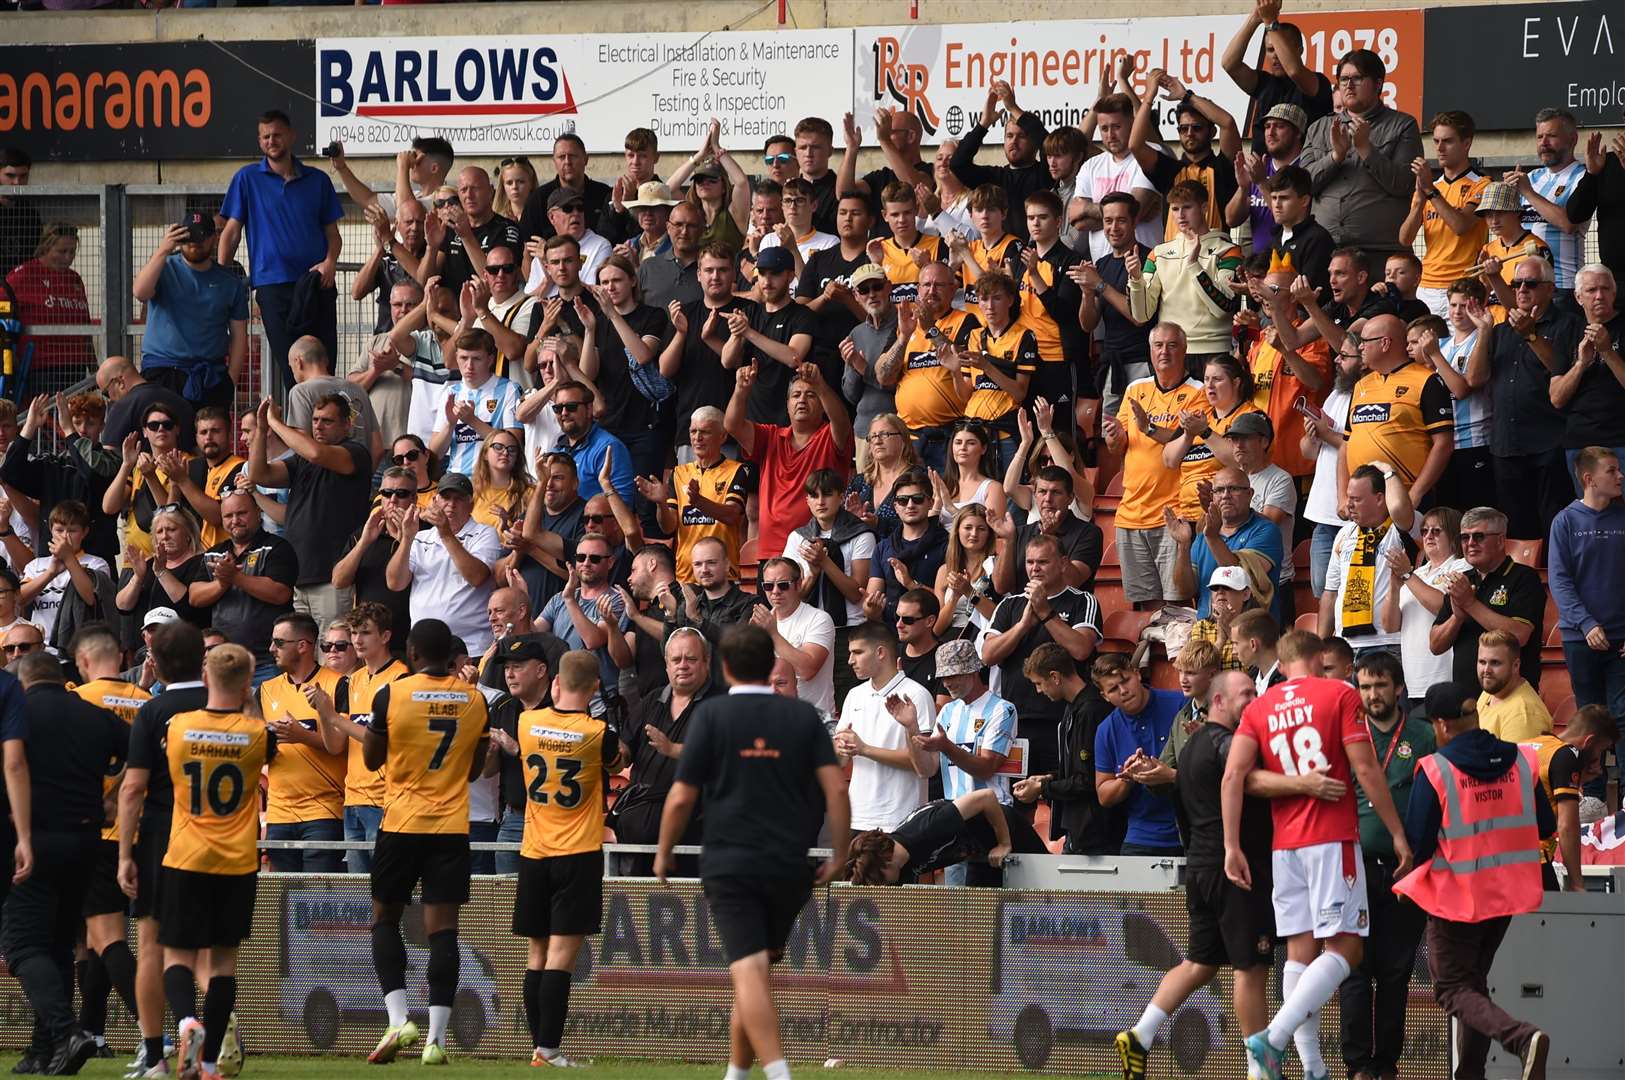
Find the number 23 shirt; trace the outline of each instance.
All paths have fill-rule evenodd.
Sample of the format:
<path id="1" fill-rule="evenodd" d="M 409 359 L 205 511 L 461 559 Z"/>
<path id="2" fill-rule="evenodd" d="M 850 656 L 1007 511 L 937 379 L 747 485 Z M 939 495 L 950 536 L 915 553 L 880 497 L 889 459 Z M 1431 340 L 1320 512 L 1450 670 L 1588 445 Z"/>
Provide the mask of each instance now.
<path id="1" fill-rule="evenodd" d="M 1370 741 L 1358 692 L 1344 682 L 1313 677 L 1288 680 L 1272 687 L 1245 710 L 1237 732 L 1258 742 L 1261 768 L 1290 777 L 1321 769 L 1347 786 L 1342 798 L 1332 801 L 1303 796 L 1270 799 L 1274 831 L 1273 850 L 1288 850 L 1322 844 L 1358 841 L 1358 822 L 1352 775 L 1345 745 Z"/>
<path id="2" fill-rule="evenodd" d="M 526 788 L 526 806 L 521 856 L 533 859 L 597 851 L 602 848 L 605 811 L 604 790 L 605 744 L 612 737 L 603 721 L 593 718 L 588 712 L 547 708 L 522 712 L 517 723 L 517 740 Z"/>

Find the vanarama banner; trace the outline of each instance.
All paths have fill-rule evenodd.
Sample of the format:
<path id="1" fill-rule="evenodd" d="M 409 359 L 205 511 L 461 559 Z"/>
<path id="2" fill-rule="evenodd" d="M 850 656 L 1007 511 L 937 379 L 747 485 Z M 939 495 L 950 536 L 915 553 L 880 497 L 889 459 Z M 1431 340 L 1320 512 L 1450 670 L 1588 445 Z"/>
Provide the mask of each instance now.
<path id="1" fill-rule="evenodd" d="M 209 43 L 189 41 L 119 45 L 0 46 L 0 142 L 22 146 L 38 161 L 106 161 L 165 158 L 237 158 L 258 156 L 256 117 L 270 108 L 288 112 L 301 136 L 300 154 L 308 154 L 312 146 L 310 102 L 288 87 L 307 86 L 315 46 L 307 41 Z M 251 56 L 255 70 L 240 65 L 233 54 Z"/>

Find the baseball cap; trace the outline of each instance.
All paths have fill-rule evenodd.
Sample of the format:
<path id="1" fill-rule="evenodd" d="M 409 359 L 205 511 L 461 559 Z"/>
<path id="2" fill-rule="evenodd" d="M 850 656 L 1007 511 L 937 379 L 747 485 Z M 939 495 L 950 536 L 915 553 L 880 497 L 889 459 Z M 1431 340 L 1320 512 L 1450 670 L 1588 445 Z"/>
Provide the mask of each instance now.
<path id="1" fill-rule="evenodd" d="M 1231 436 L 1260 436 L 1273 440 L 1273 427 L 1267 415 L 1261 412 L 1251 411 L 1238 416 L 1231 424 L 1227 434 Z"/>
<path id="2" fill-rule="evenodd" d="M 636 200 L 624 203 L 624 207 L 629 210 L 662 207 L 671 207 L 678 204 L 667 184 L 657 180 L 652 180 L 639 184 Z"/>
<path id="3" fill-rule="evenodd" d="M 1250 591 L 1250 583 L 1246 570 L 1238 565 L 1216 566 L 1208 582 L 1208 588 L 1220 587 L 1243 592 Z"/>
<path id="4" fill-rule="evenodd" d="M 1477 691 L 1469 692 L 1456 682 L 1442 682 L 1434 685 L 1428 689 L 1424 698 L 1424 712 L 1428 719 L 1457 720 L 1463 715 L 1463 704 L 1468 701 L 1476 701 Z"/>
<path id="5" fill-rule="evenodd" d="M 691 174 L 691 181 L 706 177 L 718 179 L 724 178 L 724 172 L 720 165 L 712 160 L 708 160 L 693 170 Z"/>
<path id="6" fill-rule="evenodd" d="M 473 487 L 470 478 L 464 474 L 453 472 L 449 472 L 440 478 L 438 485 L 438 491 L 443 494 L 460 494 L 466 497 L 473 498 Z"/>
<path id="7" fill-rule="evenodd" d="M 1493 181 L 1485 185 L 1477 211 L 1481 214 L 1488 211 L 1518 211 L 1522 208 L 1519 195 L 1512 185 L 1497 181 Z"/>
<path id="8" fill-rule="evenodd" d="M 848 280 L 849 286 L 855 290 L 864 283 L 875 279 L 886 280 L 887 276 L 884 268 L 872 263 L 866 263 L 852 272 Z"/>
<path id="9" fill-rule="evenodd" d="M 1308 125 L 1308 118 L 1304 109 L 1297 105 L 1290 103 L 1281 103 L 1272 107 L 1264 116 L 1265 120 L 1275 119 L 1294 125 L 1300 133 L 1306 132 Z"/>
<path id="10" fill-rule="evenodd" d="M 540 638 L 532 635 L 524 635 L 511 638 L 503 645 L 502 656 L 503 661 L 520 662 L 534 660 L 547 661 L 546 651 Z"/>
<path id="11" fill-rule="evenodd" d="M 789 272 L 794 270 L 794 259 L 790 252 L 782 246 L 767 247 L 760 251 L 756 260 L 757 270 L 763 272 Z"/>
<path id="12" fill-rule="evenodd" d="M 963 639 L 957 639 L 938 645 L 936 660 L 936 677 L 941 678 L 950 676 L 979 673 L 982 669 L 983 665 L 973 642 Z"/>
<path id="13" fill-rule="evenodd" d="M 179 618 L 178 614 L 172 607 L 162 606 L 148 610 L 143 619 L 142 629 L 149 629 L 175 621 Z"/>
<path id="14" fill-rule="evenodd" d="M 189 239 L 195 241 L 212 235 L 217 231 L 213 215 L 202 211 L 192 211 L 183 215 L 177 223 L 179 227 L 186 229 L 189 235 Z"/>
<path id="15" fill-rule="evenodd" d="M 579 193 L 561 186 L 549 196 L 546 205 L 547 210 L 584 206 L 584 197 Z"/>

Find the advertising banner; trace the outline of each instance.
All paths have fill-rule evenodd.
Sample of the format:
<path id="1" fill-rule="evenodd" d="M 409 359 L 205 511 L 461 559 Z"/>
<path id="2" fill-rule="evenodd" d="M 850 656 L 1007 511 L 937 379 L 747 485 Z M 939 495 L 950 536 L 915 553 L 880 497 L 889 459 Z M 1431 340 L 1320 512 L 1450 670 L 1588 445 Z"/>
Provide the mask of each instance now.
<path id="1" fill-rule="evenodd" d="M 308 156 L 313 146 L 310 102 L 288 86 L 307 86 L 315 46 L 309 41 L 223 42 L 181 41 L 120 45 L 0 46 L 0 142 L 22 146 L 37 160 L 70 162 L 177 158 L 206 159 L 259 157 L 256 118 L 266 110 L 279 109 L 290 115 L 301 139 L 294 152 Z M 251 54 L 255 70 L 238 63 L 234 53 Z"/>
<path id="2" fill-rule="evenodd" d="M 773 975 L 786 1053 L 794 1061 L 837 1059 L 851 1066 L 1100 1075 L 1119 1072 L 1111 1036 L 1135 1022 L 1166 971 L 1182 961 L 1188 920 L 1181 894 L 839 886 L 815 890 Z M 698 882 L 612 879 L 605 883 L 602 933 L 587 940 L 575 970 L 564 1047 L 573 1055 L 722 1061 L 727 1053 L 731 989 L 720 941 Z M 238 1016 L 255 1054 L 319 1052 L 364 1057 L 384 1027 L 385 1016 L 371 960 L 371 909 L 366 878 L 260 875 L 253 935 L 240 953 Z M 514 881 L 481 878 L 460 917 L 460 976 L 450 1027 L 452 1054 L 527 1059 L 531 1048 L 520 998 L 527 942 L 511 934 Z M 1227 970 L 1173 1014 L 1151 1063 L 1153 1077 L 1245 1075 Z M 1432 1000 L 1424 954 L 1411 984 L 1404 1065 L 1408 1078 L 1448 1078 L 1445 1018 Z M 428 1000 L 421 975 L 428 954 L 418 906 L 406 913 L 409 1010 L 423 1024 Z M 21 1047 L 30 1033 L 31 1015 L 13 980 L 0 980 L 0 1046 Z M 109 1040 L 121 1047 L 134 1037 L 134 1021 L 116 1004 L 108 1026 Z M 1335 997 L 1322 1016 L 1323 1041 L 1334 1054 L 1338 1020 Z M 1279 1002 L 1279 979 L 1271 979 L 1270 1001 Z"/>
<path id="3" fill-rule="evenodd" d="M 1531 129 L 1537 109 L 1557 106 L 1573 112 L 1582 127 L 1619 125 L 1625 109 L 1625 10 L 1617 0 L 1588 0 L 1574 3 L 1542 3 L 1430 8 L 1426 13 L 1426 60 L 1423 95 L 1425 112 L 1465 107 L 1481 130 Z"/>
<path id="4" fill-rule="evenodd" d="M 1337 12 L 1293 12 L 1284 18 L 1300 28 L 1304 36 L 1304 63 L 1312 70 L 1323 74 L 1335 85 L 1337 60 L 1349 51 L 1363 48 L 1376 52 L 1387 70 L 1382 97 L 1386 105 L 1416 117 L 1424 126 L 1428 117 L 1420 115 L 1423 105 L 1424 20 L 1421 10 L 1357 10 Z M 1260 30 L 1248 55 L 1257 58 L 1263 35 Z"/>
<path id="5" fill-rule="evenodd" d="M 903 109 L 920 118 L 927 145 L 961 137 L 980 117 L 992 82 L 1008 81 L 1021 108 L 1041 116 L 1047 128 L 1078 124 L 1101 92 L 1103 78 L 1125 53 L 1134 56 L 1136 92 L 1143 92 L 1149 71 L 1161 68 L 1201 95 L 1213 99 L 1243 122 L 1248 98 L 1218 67 L 1224 48 L 1245 21 L 1242 15 L 1204 17 L 1076 20 L 1039 22 L 861 27 L 853 31 L 855 60 L 854 113 L 869 142 L 873 143 L 874 115 L 878 108 Z M 1174 138 L 1173 102 L 1163 102 L 1159 113 L 1165 136 Z"/>
<path id="6" fill-rule="evenodd" d="M 646 126 L 657 132 L 662 150 L 692 151 L 704 145 L 711 118 L 721 121 L 724 144 L 739 149 L 792 129 L 803 116 L 818 115 L 837 121 L 850 108 L 851 30 L 816 30 L 696 34 L 491 36 L 456 38 L 351 38 L 318 40 L 315 59 L 319 144 L 341 140 L 349 154 L 393 154 L 416 136 L 447 137 L 460 153 L 547 152 L 559 134 L 572 131 L 584 139 L 588 153 L 621 153 L 627 130 Z"/>

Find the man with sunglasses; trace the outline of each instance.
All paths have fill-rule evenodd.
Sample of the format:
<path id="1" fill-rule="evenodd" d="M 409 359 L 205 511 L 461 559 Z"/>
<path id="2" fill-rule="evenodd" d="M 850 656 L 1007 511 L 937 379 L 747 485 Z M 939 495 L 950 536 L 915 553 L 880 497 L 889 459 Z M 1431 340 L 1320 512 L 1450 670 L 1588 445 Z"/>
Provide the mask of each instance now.
<path id="1" fill-rule="evenodd" d="M 1198 95 L 1172 74 L 1160 69 L 1149 71 L 1145 94 L 1138 107 L 1129 140 L 1129 149 L 1158 192 L 1165 195 L 1179 182 L 1191 180 L 1206 190 L 1208 196 L 1203 207 L 1208 229 L 1224 229 L 1223 213 L 1238 186 L 1233 162 L 1242 142 L 1233 116 L 1218 103 Z M 1157 103 L 1159 89 L 1166 102 L 1172 102 L 1181 156 L 1175 157 L 1153 145 L 1161 140 L 1160 124 L 1165 108 Z M 1174 240 L 1182 230 L 1170 207 L 1166 219 L 1163 241 Z M 1220 144 L 1217 154 L 1212 148 L 1216 135 Z"/>
<path id="2" fill-rule="evenodd" d="M 610 242 L 588 227 L 585 205 L 580 194 L 561 189 L 551 196 L 546 207 L 554 237 L 567 236 L 575 240 L 580 252 L 579 276 L 585 282 L 596 283 L 598 267 L 614 252 Z M 532 260 L 525 290 L 534 295 L 547 295 L 557 290 L 557 284 L 550 284 L 541 292 L 546 277 Z M 547 243 L 534 237 L 527 244 L 526 253 L 533 261 L 537 254 L 549 249 Z"/>
<path id="3" fill-rule="evenodd" d="M 1052 188 L 1054 182 L 1040 159 L 1042 146 L 1048 132 L 1039 114 L 1019 108 L 1009 81 L 998 79 L 991 82 L 979 120 L 962 138 L 950 162 L 951 171 L 971 191 L 986 183 L 1003 188 L 1009 205 L 1020 206 L 1030 192 Z M 1005 165 L 986 166 L 975 163 L 990 128 L 998 118 L 1002 106 L 1002 119 Z M 1025 217 L 1018 216 L 1009 222 L 1011 230 L 1023 243 L 1028 239 Z"/>
<path id="4" fill-rule="evenodd" d="M 607 699 L 618 696 L 619 670 L 632 667 L 632 651 L 624 636 L 631 625 L 621 593 L 614 587 L 609 574 L 615 559 L 611 545 L 602 533 L 589 532 L 577 542 L 564 589 L 547 602 L 534 622 L 535 629 L 557 635 L 569 649 L 589 649 L 598 659 L 600 667 L 600 686 L 592 696 L 591 713 L 602 717 Z"/>
<path id="5" fill-rule="evenodd" d="M 677 202 L 671 208 L 666 220 L 665 233 L 670 242 L 668 250 L 645 257 L 638 263 L 638 286 L 645 303 L 665 311 L 675 302 L 685 305 L 699 301 L 703 293 L 698 273 L 701 239 L 706 227 L 703 212 L 691 203 Z"/>
<path id="6" fill-rule="evenodd" d="M 402 542 L 391 557 L 385 579 L 392 590 L 410 589 L 410 611 L 414 625 L 428 618 L 440 618 L 466 645 L 471 654 L 480 655 L 492 641 L 485 607 L 493 587 L 492 567 L 502 553 L 502 541 L 494 528 L 472 519 L 472 482 L 462 473 L 445 473 L 428 508 L 420 515 L 432 528 L 419 530 L 420 513 L 414 501 L 402 513 Z"/>
<path id="7" fill-rule="evenodd" d="M 923 586 L 934 587 L 939 569 L 945 561 L 949 535 L 931 509 L 932 495 L 929 477 L 922 471 L 916 470 L 904 475 L 894 484 L 892 499 L 899 523 L 890 533 L 879 538 L 870 566 L 872 571 L 866 583 L 865 614 L 886 626 L 894 622 L 900 599 L 908 590 Z"/>
<path id="8" fill-rule="evenodd" d="M 496 375 L 514 379 L 540 320 L 537 300 L 520 290 L 518 277 L 520 266 L 517 250 L 496 242 L 487 252 L 482 273 L 465 285 L 462 304 L 473 308 L 473 325 L 491 335 L 496 348 Z"/>
<path id="9" fill-rule="evenodd" d="M 280 674 L 257 687 L 258 712 L 275 735 L 279 753 L 271 761 L 268 775 L 266 813 L 268 840 L 334 841 L 343 840 L 343 816 L 347 760 L 343 753 L 330 750 L 320 726 L 317 702 L 330 704 L 344 676 L 320 664 L 317 643 L 321 633 L 310 616 L 295 612 L 277 621 L 269 643 Z M 283 849 L 269 852 L 270 868 L 275 872 L 340 873 L 343 869 L 343 852 L 332 850 Z"/>
<path id="10" fill-rule="evenodd" d="M 845 365 L 841 377 L 842 396 L 856 408 L 853 424 L 858 443 L 857 463 L 860 468 L 866 466 L 870 455 L 868 441 L 871 421 L 877 416 L 895 412 L 895 387 L 881 384 L 876 377 L 879 358 L 892 346 L 896 336 L 897 310 L 892 298 L 893 286 L 885 269 L 873 263 L 855 269 L 848 284 L 866 316 L 836 347 Z M 905 437 L 888 430 L 877 438 Z"/>
<path id="11" fill-rule="evenodd" d="M 116 451 L 130 433 L 139 430 L 149 410 L 156 405 L 163 405 L 181 422 L 177 428 L 180 448 L 189 451 L 195 449 L 194 410 L 190 403 L 178 394 L 164 386 L 144 379 L 133 362 L 124 356 L 110 356 L 98 367 L 95 375 L 96 387 L 109 401 L 105 423 L 100 435 L 100 445 Z"/>
<path id="12" fill-rule="evenodd" d="M 607 457 L 611 467 L 615 490 L 630 506 L 636 494 L 631 454 L 621 440 L 596 423 L 592 415 L 592 392 L 581 382 L 567 380 L 555 391 L 550 407 L 556 416 L 561 434 L 556 450 L 569 453 L 576 463 L 580 494 L 586 499 L 600 493 L 600 473 Z"/>
<path id="13" fill-rule="evenodd" d="M 1432 369 L 1412 362 L 1406 351 L 1406 328 L 1398 315 L 1384 314 L 1352 323 L 1348 335 L 1358 343 L 1367 373 L 1355 384 L 1347 416 L 1347 439 L 1339 454 L 1336 493 L 1346 493 L 1350 476 L 1361 466 L 1381 461 L 1391 466 L 1407 485 L 1412 506 L 1425 509 L 1433 503 L 1430 495 L 1445 470 L 1454 447 L 1454 401 L 1441 379 Z"/>
<path id="14" fill-rule="evenodd" d="M 1479 333 L 1467 365 L 1466 380 L 1473 389 L 1489 385 L 1491 409 L 1490 445 L 1497 505 L 1509 515 L 1509 536 L 1535 539 L 1546 536 L 1547 526 L 1573 497 L 1574 479 L 1568 472 L 1562 445 L 1567 423 L 1564 413 L 1553 405 L 1551 376 L 1567 370 L 1569 357 L 1575 357 L 1586 331 L 1582 320 L 1554 303 L 1554 267 L 1542 257 L 1528 257 L 1517 261 L 1512 279 L 1517 303 L 1498 326 L 1487 314 L 1473 314 Z"/>
<path id="15" fill-rule="evenodd" d="M 346 540 L 367 522 L 373 458 L 352 434 L 347 399 L 337 393 L 317 399 L 308 432 L 284 423 L 274 403 L 268 397 L 260 405 L 248 466 L 249 479 L 254 483 L 289 489 L 286 539 L 300 554 L 294 602 L 296 610 L 311 616 L 322 629 L 349 610 L 353 602 L 353 591 L 332 585 L 333 568 L 342 556 Z M 274 433 L 293 453 L 275 462 L 267 456 L 267 434 Z"/>
<path id="16" fill-rule="evenodd" d="M 1462 555 L 1470 567 L 1465 573 L 1448 575 L 1439 582 L 1443 601 L 1429 634 L 1429 646 L 1435 656 L 1452 655 L 1452 681 L 1466 687 L 1478 685 L 1479 638 L 1488 630 L 1500 630 L 1512 635 L 1519 645 L 1519 673 L 1535 687 L 1539 686 L 1547 590 L 1537 571 L 1514 561 L 1507 553 L 1508 515 L 1494 507 L 1477 507 L 1462 514 L 1460 529 Z"/>

